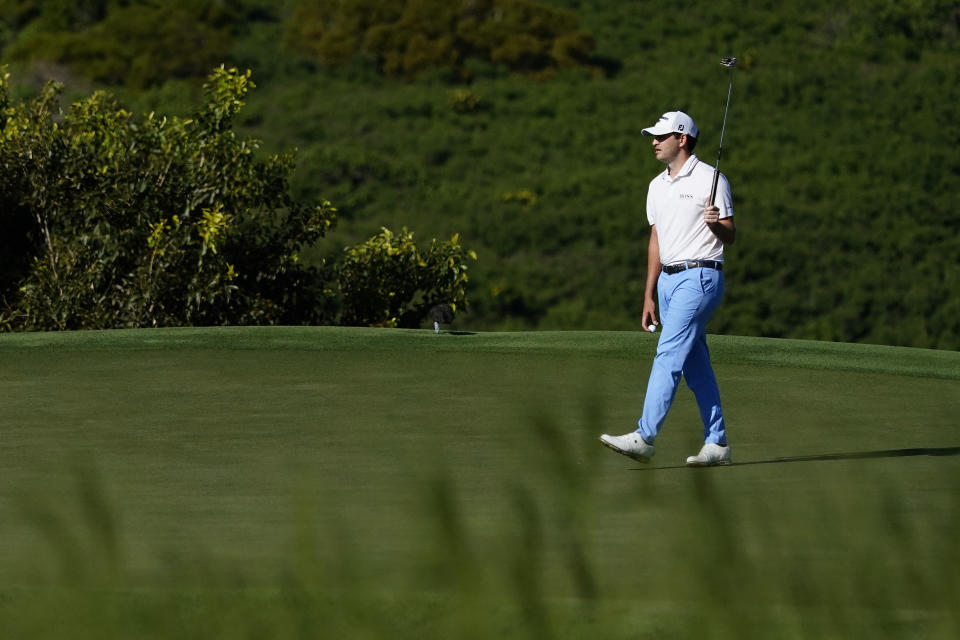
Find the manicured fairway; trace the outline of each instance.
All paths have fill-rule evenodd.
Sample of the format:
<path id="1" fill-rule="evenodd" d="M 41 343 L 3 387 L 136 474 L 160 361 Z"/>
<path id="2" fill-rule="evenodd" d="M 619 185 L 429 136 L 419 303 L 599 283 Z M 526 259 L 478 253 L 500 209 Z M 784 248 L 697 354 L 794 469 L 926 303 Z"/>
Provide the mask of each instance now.
<path id="1" fill-rule="evenodd" d="M 3 637 L 225 637 L 484 637 L 953 638 L 960 634 L 960 354 L 896 348 L 724 337 L 710 338 L 737 464 L 726 468 L 686 469 L 682 459 L 699 448 L 701 427 L 692 394 L 682 388 L 650 465 L 639 465 L 600 446 L 598 435 L 633 430 L 656 342 L 650 334 L 609 332 L 464 334 L 331 328 L 234 328 L 1 335 L 0 343 L 0 630 Z"/>

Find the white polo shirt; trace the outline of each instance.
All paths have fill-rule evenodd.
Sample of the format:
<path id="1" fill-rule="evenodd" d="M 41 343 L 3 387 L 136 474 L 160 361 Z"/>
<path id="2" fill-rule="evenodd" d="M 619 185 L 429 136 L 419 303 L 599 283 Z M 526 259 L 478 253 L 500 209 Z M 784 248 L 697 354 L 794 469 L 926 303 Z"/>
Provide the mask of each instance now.
<path id="1" fill-rule="evenodd" d="M 665 265 L 691 260 L 723 260 L 723 244 L 704 223 L 702 211 L 711 191 L 714 172 L 714 167 L 700 161 L 696 155 L 692 155 L 675 177 L 665 170 L 651 181 L 647 196 L 647 215 L 649 223 L 657 228 L 661 263 Z M 728 218 L 733 216 L 732 198 L 729 183 L 722 173 L 719 178 L 715 202 L 720 211 L 720 218 Z"/>

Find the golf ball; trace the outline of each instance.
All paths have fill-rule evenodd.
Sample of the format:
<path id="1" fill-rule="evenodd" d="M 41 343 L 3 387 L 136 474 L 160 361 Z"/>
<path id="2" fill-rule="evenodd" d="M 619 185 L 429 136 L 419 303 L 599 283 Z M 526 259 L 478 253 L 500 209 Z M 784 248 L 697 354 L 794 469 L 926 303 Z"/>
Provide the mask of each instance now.
<path id="1" fill-rule="evenodd" d="M 654 333 L 655 333 L 657 328 L 655 324 L 652 324 L 647 327 L 649 332 Z"/>

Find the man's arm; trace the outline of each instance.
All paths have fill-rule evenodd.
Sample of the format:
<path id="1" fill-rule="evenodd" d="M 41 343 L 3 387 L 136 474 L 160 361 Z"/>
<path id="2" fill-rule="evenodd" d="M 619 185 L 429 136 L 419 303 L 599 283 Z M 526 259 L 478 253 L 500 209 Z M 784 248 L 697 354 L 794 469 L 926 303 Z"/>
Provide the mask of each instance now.
<path id="1" fill-rule="evenodd" d="M 651 233 L 648 248 L 648 266 L 642 318 L 642 325 L 645 329 L 652 324 L 659 325 L 656 314 L 656 302 L 657 296 L 656 291 L 657 283 L 662 267 L 660 260 L 659 244 L 656 226 L 651 227 Z"/>

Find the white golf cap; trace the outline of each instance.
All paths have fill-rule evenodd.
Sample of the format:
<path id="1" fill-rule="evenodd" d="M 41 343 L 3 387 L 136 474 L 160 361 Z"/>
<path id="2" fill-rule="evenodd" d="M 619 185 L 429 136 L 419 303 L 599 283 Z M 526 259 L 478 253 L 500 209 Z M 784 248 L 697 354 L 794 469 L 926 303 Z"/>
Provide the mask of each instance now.
<path id="1" fill-rule="evenodd" d="M 672 133 L 677 133 L 686 134 L 694 138 L 698 138 L 698 129 L 691 117 L 682 111 L 671 111 L 663 114 L 655 125 L 642 130 L 642 134 L 646 136 L 657 136 Z"/>

